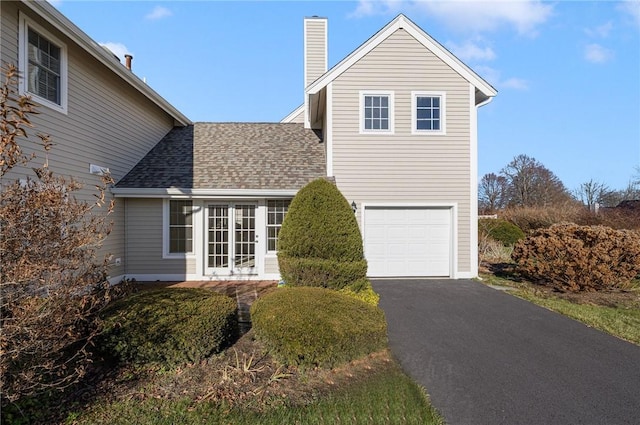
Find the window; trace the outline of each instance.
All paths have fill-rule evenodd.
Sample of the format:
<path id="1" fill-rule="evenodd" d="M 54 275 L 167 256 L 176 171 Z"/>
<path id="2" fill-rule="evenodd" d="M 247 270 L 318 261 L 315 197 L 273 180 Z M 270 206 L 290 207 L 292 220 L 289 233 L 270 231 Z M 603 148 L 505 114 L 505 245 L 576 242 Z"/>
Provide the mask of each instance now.
<path id="1" fill-rule="evenodd" d="M 193 253 L 193 222 L 192 218 L 193 210 L 191 200 L 169 200 L 169 254 Z"/>
<path id="2" fill-rule="evenodd" d="M 67 61 L 65 45 L 23 16 L 20 22 L 20 70 L 23 76 L 20 80 L 20 87 L 21 93 L 30 94 L 37 102 L 65 113 L 67 105 L 66 86 L 66 71 Z"/>
<path id="3" fill-rule="evenodd" d="M 393 133 L 393 94 L 388 92 L 360 92 L 361 113 L 360 124 L 361 133 Z"/>
<path id="4" fill-rule="evenodd" d="M 426 133 L 445 134 L 445 97 L 444 93 L 414 92 L 412 98 L 412 131 L 414 134 L 419 133 Z"/>
<path id="5" fill-rule="evenodd" d="M 277 251 L 278 236 L 281 226 L 290 204 L 290 200 L 267 200 L 267 250 L 271 252 Z"/>

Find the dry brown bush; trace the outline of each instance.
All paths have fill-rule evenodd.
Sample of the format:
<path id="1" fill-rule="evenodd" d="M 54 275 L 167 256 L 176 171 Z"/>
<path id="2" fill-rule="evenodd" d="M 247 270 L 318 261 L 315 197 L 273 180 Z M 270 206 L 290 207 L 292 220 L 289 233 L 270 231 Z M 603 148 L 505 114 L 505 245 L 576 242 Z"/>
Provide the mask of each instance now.
<path id="1" fill-rule="evenodd" d="M 524 240 L 517 243 L 513 250 L 512 257 L 521 273 L 538 282 L 555 288 L 574 292 L 591 291 L 624 287 L 640 273 L 640 234 L 626 230 L 616 230 L 603 226 L 581 226 L 573 224 L 559 224 L 546 229 L 539 229 Z"/>
<path id="2" fill-rule="evenodd" d="M 48 168 L 46 157 L 42 166 L 34 168 L 35 176 L 22 181 L 10 181 L 4 176 L 17 165 L 27 165 L 34 157 L 24 155 L 20 145 L 27 137 L 26 128 L 32 127 L 28 115 L 36 113 L 35 106 L 28 97 L 16 94 L 18 74 L 14 65 L 4 70 L 6 79 L 0 91 L 1 136 L 0 249 L 0 370 L 3 404 L 48 390 L 65 388 L 82 377 L 91 358 L 87 348 L 99 328 L 95 313 L 107 303 L 112 294 L 106 279 L 106 261 L 96 261 L 96 251 L 111 229 L 106 217 L 112 206 L 105 199 L 106 185 L 112 181 L 106 176 L 96 190 L 96 202 L 77 201 L 75 194 L 81 187 L 80 182 L 54 175 Z M 47 152 L 51 146 L 48 135 L 37 135 Z"/>
<path id="3" fill-rule="evenodd" d="M 542 207 L 514 207 L 506 209 L 499 214 L 499 217 L 511 222 L 516 225 L 527 234 L 537 229 L 546 228 L 558 223 L 575 222 L 577 218 L 583 213 L 584 207 L 572 202 L 567 202 L 566 204 Z"/>

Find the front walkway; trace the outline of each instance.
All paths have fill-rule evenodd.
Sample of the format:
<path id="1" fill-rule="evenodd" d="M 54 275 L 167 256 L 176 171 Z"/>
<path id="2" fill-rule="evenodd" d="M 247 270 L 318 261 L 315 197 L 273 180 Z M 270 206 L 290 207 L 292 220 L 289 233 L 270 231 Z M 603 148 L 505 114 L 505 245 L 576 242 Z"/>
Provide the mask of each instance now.
<path id="1" fill-rule="evenodd" d="M 373 282 L 374 289 L 381 295 L 380 305 L 388 320 L 390 347 L 406 372 L 430 393 L 432 404 L 442 413 L 448 425 L 546 424 L 600 424 L 615 425 L 640 423 L 640 347 L 614 337 L 510 295 L 470 280 L 378 280 Z"/>
<path id="2" fill-rule="evenodd" d="M 240 328 L 242 334 L 249 330 L 251 326 L 250 312 L 249 312 L 251 305 L 258 297 L 271 290 L 277 286 L 277 281 L 193 281 L 171 282 L 136 282 L 137 289 L 172 288 L 203 288 L 227 295 L 236 299 L 238 306 L 238 320 Z"/>

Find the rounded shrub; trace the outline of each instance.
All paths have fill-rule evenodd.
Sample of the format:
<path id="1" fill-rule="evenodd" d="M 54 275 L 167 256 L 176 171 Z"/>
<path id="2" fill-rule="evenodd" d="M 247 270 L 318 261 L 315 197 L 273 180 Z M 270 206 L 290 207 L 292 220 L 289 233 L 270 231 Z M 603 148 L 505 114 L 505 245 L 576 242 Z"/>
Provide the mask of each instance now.
<path id="1" fill-rule="evenodd" d="M 380 298 L 379 294 L 374 291 L 370 281 L 366 278 L 361 278 L 346 286 L 338 291 L 344 294 L 355 298 L 368 303 L 372 305 L 377 306 Z"/>
<path id="2" fill-rule="evenodd" d="M 516 225 L 504 219 L 480 219 L 478 229 L 481 235 L 486 235 L 508 247 L 512 246 L 517 242 L 525 237 L 524 232 Z"/>
<path id="3" fill-rule="evenodd" d="M 323 288 L 305 287 L 290 287 L 278 289 L 257 300 L 251 307 L 253 328 L 256 336 L 276 359 L 284 364 L 306 367 L 332 367 L 361 357 L 384 348 L 387 342 L 386 333 L 386 323 L 383 312 L 377 307 L 341 293 Z"/>
<path id="4" fill-rule="evenodd" d="M 348 202 L 334 184 L 323 178 L 311 182 L 301 189 L 293 199 L 279 233 L 278 260 L 280 272 L 286 283 L 293 286 L 321 286 L 339 290 L 352 281 L 366 276 L 367 265 L 363 253 L 362 237 L 354 214 Z"/>
<path id="5" fill-rule="evenodd" d="M 515 245 L 512 256 L 522 274 L 538 282 L 562 290 L 577 291 L 591 291 L 624 287 L 640 273 L 640 235 L 632 231 L 618 230 L 603 226 L 581 226 L 574 224 L 559 224 L 546 229 L 540 229 Z"/>
<path id="6" fill-rule="evenodd" d="M 168 288 L 141 292 L 114 303 L 102 314 L 104 328 L 98 344 L 103 353 L 120 361 L 137 364 L 160 363 L 171 366 L 191 362 L 197 362 L 229 346 L 238 337 L 237 304 L 233 298 L 204 289 Z"/>

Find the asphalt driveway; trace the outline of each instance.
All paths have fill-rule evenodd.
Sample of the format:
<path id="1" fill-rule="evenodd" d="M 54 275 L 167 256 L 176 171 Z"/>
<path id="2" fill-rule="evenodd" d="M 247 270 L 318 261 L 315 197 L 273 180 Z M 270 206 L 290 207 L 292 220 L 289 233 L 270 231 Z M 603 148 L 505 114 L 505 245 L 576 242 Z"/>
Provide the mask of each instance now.
<path id="1" fill-rule="evenodd" d="M 433 405 L 441 412 L 449 425 L 518 424 L 640 424 L 640 348 L 543 308 L 470 280 L 398 280 L 373 280 L 374 289 L 381 295 L 380 305 L 388 319 L 390 348 L 407 373 L 428 390 Z"/>

